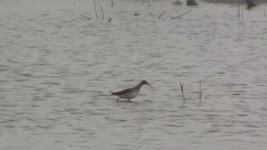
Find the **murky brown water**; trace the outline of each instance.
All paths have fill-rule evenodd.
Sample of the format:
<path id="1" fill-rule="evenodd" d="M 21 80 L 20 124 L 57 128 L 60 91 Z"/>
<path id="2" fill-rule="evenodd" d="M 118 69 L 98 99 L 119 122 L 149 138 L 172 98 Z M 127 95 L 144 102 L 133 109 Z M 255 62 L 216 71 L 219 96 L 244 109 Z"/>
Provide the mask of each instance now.
<path id="1" fill-rule="evenodd" d="M 55 1 L 27 0 L 0 0 L 0 150 L 27 150 L 32 149 L 36 150 L 59 149 L 69 150 L 98 149 L 121 150 L 128 149 L 174 149 L 201 149 L 205 150 L 226 149 L 267 149 L 267 121 L 267 51 L 266 47 L 267 35 L 267 19 L 262 12 L 267 8 L 264 4 L 250 11 L 244 10 L 244 19 L 237 19 L 237 8 L 232 5 L 201 3 L 199 7 L 174 6 L 170 1 L 137 2 L 133 1 L 115 1 L 112 9 L 110 1 L 97 1 L 98 14 L 100 18 L 96 21 L 92 2 L 87 0 L 59 0 Z M 143 79 L 147 80 L 158 90 L 154 91 L 146 87 L 142 88 L 141 95 L 130 102 L 116 102 L 116 97 L 106 96 L 112 92 L 133 86 Z M 187 103 L 183 104 L 179 85 L 180 80 L 184 85 Z M 80 18 L 80 13 L 90 12 L 91 20 L 84 20 Z M 199 104 L 199 83 L 202 79 L 203 99 Z M 190 10 L 193 11 L 179 19 L 170 19 Z M 101 20 L 100 4 L 104 10 L 105 20 Z M 164 10 L 168 11 L 158 19 L 158 17 Z M 111 22 L 107 21 L 112 18 Z"/>

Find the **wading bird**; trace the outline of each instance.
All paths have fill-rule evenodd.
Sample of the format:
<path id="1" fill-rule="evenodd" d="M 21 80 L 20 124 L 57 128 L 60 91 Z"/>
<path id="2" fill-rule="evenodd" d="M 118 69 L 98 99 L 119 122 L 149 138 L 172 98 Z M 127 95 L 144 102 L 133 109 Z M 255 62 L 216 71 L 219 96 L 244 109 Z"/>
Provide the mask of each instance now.
<path id="1" fill-rule="evenodd" d="M 137 86 L 136 86 L 132 88 L 130 88 L 117 92 L 111 93 L 111 95 L 115 95 L 118 96 L 117 100 L 118 102 L 120 98 L 127 99 L 128 99 L 129 102 L 130 100 L 130 99 L 134 98 L 138 95 L 140 90 L 143 85 L 147 85 L 154 89 L 146 80 L 141 81 Z"/>

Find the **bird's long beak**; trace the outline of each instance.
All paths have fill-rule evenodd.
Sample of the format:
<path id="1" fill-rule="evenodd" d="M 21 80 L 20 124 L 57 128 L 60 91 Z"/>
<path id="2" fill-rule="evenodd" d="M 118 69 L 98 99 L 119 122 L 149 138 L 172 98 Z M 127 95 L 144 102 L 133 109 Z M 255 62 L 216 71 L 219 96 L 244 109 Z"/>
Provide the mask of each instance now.
<path id="1" fill-rule="evenodd" d="M 155 90 L 154 86 L 153 88 L 148 82 L 147 85 L 151 87 L 151 88 Z"/>

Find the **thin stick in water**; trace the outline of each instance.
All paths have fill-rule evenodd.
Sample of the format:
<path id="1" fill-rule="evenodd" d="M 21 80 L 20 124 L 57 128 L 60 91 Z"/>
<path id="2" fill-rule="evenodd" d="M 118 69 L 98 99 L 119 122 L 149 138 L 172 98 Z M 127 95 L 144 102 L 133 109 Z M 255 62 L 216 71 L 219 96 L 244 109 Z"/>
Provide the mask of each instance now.
<path id="1" fill-rule="evenodd" d="M 185 103 L 184 90 L 183 85 L 180 80 L 180 86 L 183 98 L 184 103 Z"/>
<path id="2" fill-rule="evenodd" d="M 202 90 L 201 85 L 202 87 L 202 81 L 200 81 L 199 88 L 200 92 L 199 90 L 199 102 L 203 101 L 202 100 Z"/>
<path id="3" fill-rule="evenodd" d="M 96 9 L 96 5 L 95 0 L 93 0 L 95 13 L 96 17 L 96 19 L 98 19 L 98 15 Z"/>
<path id="4" fill-rule="evenodd" d="M 237 14 L 240 19 L 240 0 L 237 0 L 238 13 L 239 14 Z"/>
<path id="5" fill-rule="evenodd" d="M 104 12 L 102 6 L 100 6 L 102 14 L 102 19 L 103 21 L 105 17 L 104 16 Z"/>
<path id="6" fill-rule="evenodd" d="M 243 6 L 241 6 L 241 18 L 243 18 Z"/>
<path id="7" fill-rule="evenodd" d="M 166 9 L 165 11 L 161 13 L 158 17 L 159 20 L 167 11 Z"/>

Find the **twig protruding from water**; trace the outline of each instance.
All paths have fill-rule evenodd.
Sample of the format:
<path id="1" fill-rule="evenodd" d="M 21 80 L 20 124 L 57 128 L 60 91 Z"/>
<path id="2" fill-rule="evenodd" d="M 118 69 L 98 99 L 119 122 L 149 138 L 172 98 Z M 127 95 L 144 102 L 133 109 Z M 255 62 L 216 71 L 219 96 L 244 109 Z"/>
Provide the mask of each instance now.
<path id="1" fill-rule="evenodd" d="M 199 102 L 203 101 L 202 100 L 202 90 L 201 85 L 202 87 L 202 81 L 200 81 L 199 88 Z"/>
<path id="2" fill-rule="evenodd" d="M 100 6 L 102 14 L 102 19 L 103 21 L 105 17 L 104 16 L 104 12 L 102 6 Z"/>
<path id="3" fill-rule="evenodd" d="M 97 20 L 98 18 L 98 14 L 97 13 L 95 0 L 93 0 L 95 13 L 96 17 Z"/>
<path id="4" fill-rule="evenodd" d="M 242 3 L 241 0 L 237 0 L 237 12 L 238 10 L 237 14 L 238 18 L 242 18 L 243 16 L 243 8 L 241 7 Z"/>
<path id="5" fill-rule="evenodd" d="M 185 102 L 184 91 L 184 87 L 182 83 L 181 82 L 180 80 L 180 86 L 183 98 L 184 104 Z"/>

